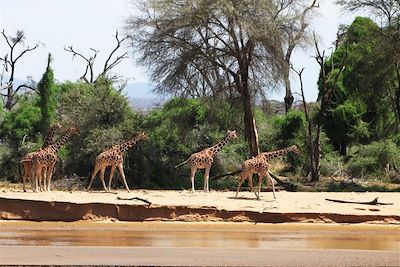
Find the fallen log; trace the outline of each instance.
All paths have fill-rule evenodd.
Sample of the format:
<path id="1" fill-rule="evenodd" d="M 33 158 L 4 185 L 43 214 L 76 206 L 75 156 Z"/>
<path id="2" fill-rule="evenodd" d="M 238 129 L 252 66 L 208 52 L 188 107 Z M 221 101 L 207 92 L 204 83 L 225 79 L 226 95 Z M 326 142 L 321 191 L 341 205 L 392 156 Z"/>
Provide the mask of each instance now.
<path id="1" fill-rule="evenodd" d="M 278 185 L 283 186 L 286 191 L 290 191 L 293 192 L 297 191 L 297 185 L 289 181 L 290 182 L 286 182 L 282 180 L 275 175 L 268 171 L 268 172 L 271 176 L 271 177 L 277 181 Z M 241 169 L 237 169 L 239 170 L 229 172 L 211 177 L 210 180 L 212 180 L 219 179 L 223 177 L 235 175 L 241 173 Z"/>
<path id="2" fill-rule="evenodd" d="M 325 200 L 334 202 L 339 203 L 346 203 L 355 204 L 372 205 L 393 205 L 393 203 L 383 203 L 378 201 L 378 197 L 377 196 L 374 200 L 367 202 L 348 201 L 342 200 L 330 199 L 326 198 Z"/>
<path id="3" fill-rule="evenodd" d="M 148 204 L 149 205 L 153 204 L 149 201 L 145 199 L 137 197 L 129 198 L 125 198 L 117 197 L 117 200 L 137 200 L 142 201 Z"/>
<path id="4" fill-rule="evenodd" d="M 241 169 L 238 170 L 234 171 L 233 171 L 226 173 L 214 176 L 210 178 L 210 180 L 214 180 L 219 179 L 223 177 L 235 175 L 240 173 L 241 171 Z"/>
<path id="5" fill-rule="evenodd" d="M 275 175 L 268 171 L 268 172 L 272 178 L 276 180 L 278 184 L 284 187 L 286 191 L 294 192 L 297 191 L 297 185 L 290 181 L 288 182 L 282 180 Z"/>

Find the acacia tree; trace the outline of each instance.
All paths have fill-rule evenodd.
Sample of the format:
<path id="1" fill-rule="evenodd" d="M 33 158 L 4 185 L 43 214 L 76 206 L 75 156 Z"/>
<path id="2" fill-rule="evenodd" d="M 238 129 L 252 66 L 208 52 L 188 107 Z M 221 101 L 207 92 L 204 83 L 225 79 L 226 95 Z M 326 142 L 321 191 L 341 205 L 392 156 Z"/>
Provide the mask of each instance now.
<path id="1" fill-rule="evenodd" d="M 21 89 L 26 88 L 33 90 L 35 89 L 33 85 L 30 85 L 26 83 L 20 85 L 16 88 L 14 87 L 15 71 L 17 63 L 25 54 L 34 50 L 40 45 L 36 44 L 33 48 L 28 46 L 21 49 L 17 48 L 24 45 L 25 37 L 25 33 L 22 31 L 17 31 L 15 36 L 7 36 L 5 33 L 5 29 L 1 33 L 9 49 L 8 53 L 6 53 L 4 57 L 0 57 L 0 60 L 3 64 L 3 68 L 2 72 L 0 76 L 0 90 L 3 102 L 4 108 L 10 110 L 17 102 L 17 96 Z M 8 76 L 8 81 L 3 84 L 3 80 L 5 77 L 5 71 Z M 5 91 L 5 93 L 2 92 Z"/>
<path id="2" fill-rule="evenodd" d="M 282 30 L 278 25 L 283 25 L 286 18 L 280 14 L 285 14 L 284 10 L 291 8 L 294 1 L 273 1 L 229 0 L 207 1 L 203 0 L 191 1 L 148 1 L 142 0 L 136 2 L 142 16 L 131 17 L 126 24 L 126 28 L 132 37 L 132 47 L 140 54 L 139 63 L 149 67 L 152 80 L 158 83 L 156 88 L 158 92 L 192 97 L 208 95 L 215 97 L 220 97 L 240 99 L 241 105 L 235 108 L 242 109 L 245 135 L 252 155 L 259 154 L 258 138 L 252 107 L 257 97 L 265 94 L 264 89 L 268 86 L 275 85 L 281 78 L 281 65 L 278 61 L 279 55 L 278 47 L 283 48 L 282 40 L 280 36 Z"/>

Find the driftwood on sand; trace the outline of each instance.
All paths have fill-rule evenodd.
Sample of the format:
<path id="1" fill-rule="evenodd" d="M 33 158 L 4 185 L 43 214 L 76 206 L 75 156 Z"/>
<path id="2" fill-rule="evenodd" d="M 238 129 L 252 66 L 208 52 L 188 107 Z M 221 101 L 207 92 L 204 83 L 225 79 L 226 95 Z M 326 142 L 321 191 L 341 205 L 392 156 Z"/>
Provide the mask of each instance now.
<path id="1" fill-rule="evenodd" d="M 138 197 L 126 198 L 117 197 L 117 200 L 137 200 L 142 201 L 148 204 L 149 205 L 153 204 L 148 200 Z"/>
<path id="2" fill-rule="evenodd" d="M 374 200 L 367 202 L 348 201 L 342 200 L 330 199 L 326 198 L 325 200 L 334 202 L 339 203 L 346 203 L 355 204 L 372 205 L 393 205 L 393 203 L 383 203 L 378 201 L 378 197 L 377 196 Z"/>

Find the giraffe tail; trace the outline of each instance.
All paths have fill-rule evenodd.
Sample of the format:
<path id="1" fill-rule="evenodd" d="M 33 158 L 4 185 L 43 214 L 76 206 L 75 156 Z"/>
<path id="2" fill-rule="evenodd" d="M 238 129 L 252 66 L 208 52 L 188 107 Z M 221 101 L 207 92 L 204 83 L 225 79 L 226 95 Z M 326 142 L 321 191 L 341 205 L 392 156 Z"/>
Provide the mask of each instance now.
<path id="1" fill-rule="evenodd" d="M 174 168 L 177 168 L 187 163 L 189 161 L 187 160 L 175 166 Z"/>

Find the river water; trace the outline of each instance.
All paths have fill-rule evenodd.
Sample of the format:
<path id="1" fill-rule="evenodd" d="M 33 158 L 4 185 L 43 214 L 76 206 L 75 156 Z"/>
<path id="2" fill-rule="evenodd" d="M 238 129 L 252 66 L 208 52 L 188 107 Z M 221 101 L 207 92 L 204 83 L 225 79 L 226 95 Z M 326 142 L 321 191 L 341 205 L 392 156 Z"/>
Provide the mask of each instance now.
<path id="1" fill-rule="evenodd" d="M 400 251 L 400 225 L 369 225 L 363 224 L 359 225 L 317 224 L 262 224 L 240 223 L 204 223 L 160 222 L 74 222 L 37 222 L 15 221 L 0 221 L 0 246 L 78 246 L 139 247 L 171 247 L 184 248 L 188 247 L 211 248 L 251 248 L 266 249 L 270 248 L 279 249 L 341 249 Z"/>

